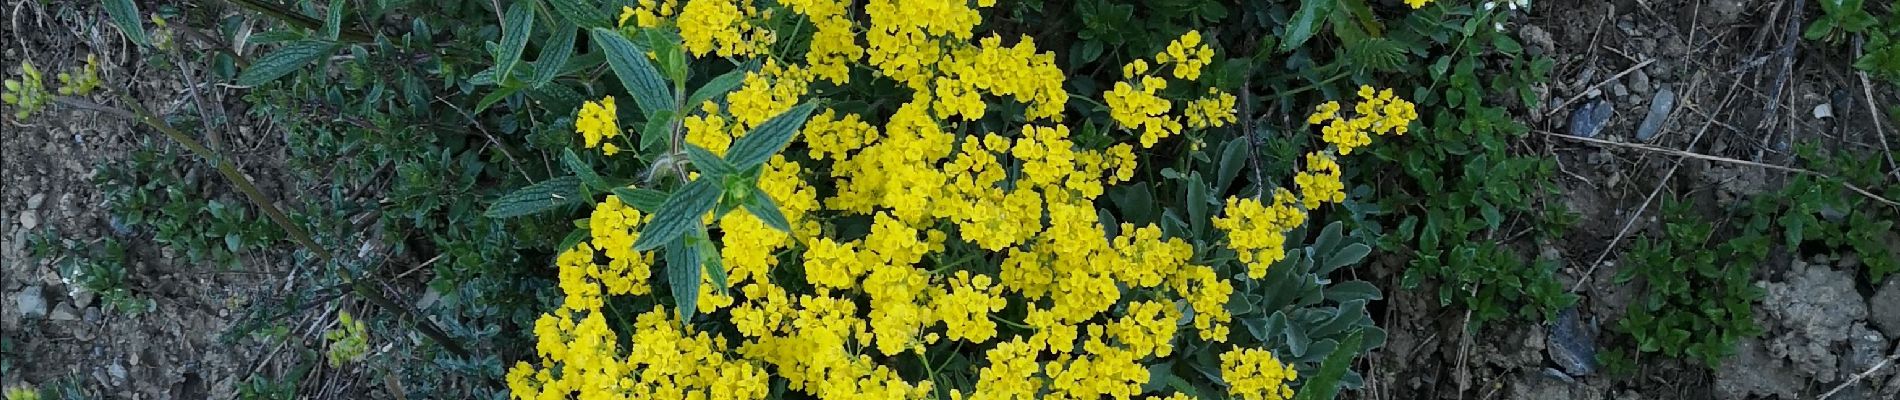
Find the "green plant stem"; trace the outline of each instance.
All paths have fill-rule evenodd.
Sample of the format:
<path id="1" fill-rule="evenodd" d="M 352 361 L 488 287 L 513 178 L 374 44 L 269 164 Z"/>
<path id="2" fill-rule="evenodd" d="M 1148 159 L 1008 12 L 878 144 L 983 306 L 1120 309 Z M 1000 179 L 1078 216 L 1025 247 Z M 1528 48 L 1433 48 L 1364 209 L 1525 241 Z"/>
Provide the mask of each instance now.
<path id="1" fill-rule="evenodd" d="M 124 92 L 114 91 L 120 101 L 130 108 L 130 112 L 72 98 L 56 97 L 55 102 L 129 118 L 156 129 L 197 155 L 209 161 L 269 218 L 283 229 L 294 240 L 318 257 L 325 265 L 335 261 L 333 254 L 315 242 L 308 233 L 294 223 L 279 209 L 247 178 L 236 167 L 234 163 L 158 118 Z M 336 273 L 360 296 L 377 305 L 414 319 L 419 331 L 455 355 L 465 357 L 469 354 L 454 340 L 428 320 L 389 299 L 367 281 L 358 279 L 353 273 L 344 268 L 337 268 Z"/>

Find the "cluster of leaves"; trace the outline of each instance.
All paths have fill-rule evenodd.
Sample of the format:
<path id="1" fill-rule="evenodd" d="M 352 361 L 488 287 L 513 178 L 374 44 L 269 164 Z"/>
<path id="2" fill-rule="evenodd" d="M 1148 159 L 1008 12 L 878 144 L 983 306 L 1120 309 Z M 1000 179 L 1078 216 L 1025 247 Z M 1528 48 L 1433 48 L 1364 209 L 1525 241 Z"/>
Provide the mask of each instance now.
<path id="1" fill-rule="evenodd" d="M 226 268 L 237 267 L 240 253 L 270 248 L 284 238 L 281 230 L 251 213 L 248 203 L 214 198 L 213 194 L 229 190 L 202 170 L 205 166 L 173 162 L 184 157 L 176 147 L 144 140 L 125 162 L 102 166 L 95 175 L 94 183 L 104 189 L 104 196 L 115 223 L 114 230 L 130 230 L 132 234 L 150 233 L 154 243 L 170 247 L 192 264 Z"/>
<path id="2" fill-rule="evenodd" d="M 97 297 L 104 309 L 135 315 L 154 309 L 156 305 L 151 299 L 140 297 L 127 286 L 127 270 L 129 263 L 125 246 L 116 238 L 108 237 L 92 242 L 85 242 L 60 238 L 55 230 L 46 230 L 30 238 L 30 257 L 42 260 L 52 260 L 60 275 L 74 295 L 81 295 L 82 291 Z"/>
<path id="3" fill-rule="evenodd" d="M 1434 3 L 1388 25 L 1378 23 L 1352 1 L 1305 2 L 1293 15 L 1281 47 L 1296 46 L 1294 62 L 1331 61 L 1311 70 L 1355 66 L 1342 72 L 1358 76 L 1383 72 L 1410 84 L 1424 124 L 1412 141 L 1376 143 L 1370 150 L 1375 157 L 1351 159 L 1352 171 L 1400 171 L 1355 192 L 1373 200 L 1354 208 L 1353 221 L 1386 220 L 1397 228 L 1379 239 L 1379 247 L 1409 259 L 1400 286 L 1407 289 L 1436 286 L 1440 304 L 1473 310 L 1473 325 L 1506 318 L 1545 319 L 1576 301 L 1554 278 L 1558 260 L 1528 259 L 1506 244 L 1528 231 L 1534 240 L 1554 240 L 1576 217 L 1544 200 L 1558 192 L 1553 179 L 1555 163 L 1534 155 L 1513 153 L 1509 145 L 1530 130 L 1512 117 L 1510 106 L 1533 108 L 1539 100 L 1530 87 L 1546 78 L 1554 64 L 1548 57 L 1532 56 L 1502 26 L 1511 16 L 1504 7 L 1489 8 L 1471 4 Z M 1340 89 L 1327 85 L 1329 77 L 1308 73 L 1299 78 L 1329 92 Z M 1323 43 L 1337 41 L 1337 46 L 1297 46 L 1307 40 Z M 1331 31 L 1331 37 L 1315 37 L 1319 31 Z M 1330 55 L 1315 49 L 1333 48 Z M 1292 30 L 1310 24 L 1309 31 Z M 1376 224 L 1356 229 L 1376 230 Z"/>
<path id="4" fill-rule="evenodd" d="M 1699 213 L 1696 202 L 1671 200 L 1663 208 L 1664 222 L 1660 234 L 1637 239 L 1617 275 L 1618 282 L 1643 281 L 1643 295 L 1614 329 L 1629 336 L 1638 352 L 1689 358 L 1712 367 L 1734 352 L 1733 345 L 1739 340 L 1763 333 L 1752 321 L 1752 303 L 1762 297 L 1761 289 L 1753 285 L 1754 267 L 1767 261 L 1772 251 L 1791 255 L 1830 254 L 1858 259 L 1863 275 L 1876 285 L 1889 275 L 1900 271 L 1900 255 L 1892 251 L 1887 242 L 1900 239 L 1893 234 L 1894 221 L 1900 220 L 1900 210 L 1852 191 L 1846 185 L 1886 188 L 1882 198 L 1900 194 L 1880 170 L 1883 160 L 1878 154 L 1831 154 L 1810 143 L 1797 146 L 1797 158 L 1827 173 L 1828 177 L 1794 175 L 1779 189 L 1760 193 L 1727 211 L 1729 226 L 1712 226 Z M 1617 350 L 1603 354 L 1607 365 L 1628 365 L 1629 356 Z"/>
<path id="5" fill-rule="evenodd" d="M 1638 352 L 1690 358 L 1712 367 L 1733 352 L 1736 341 L 1763 333 L 1752 321 L 1752 304 L 1764 294 L 1752 283 L 1754 268 L 1766 258 L 1770 239 L 1765 234 L 1764 219 L 1756 219 L 1741 227 L 1739 234 L 1732 239 L 1713 245 L 1714 226 L 1696 216 L 1692 203 L 1673 200 L 1665 203 L 1662 211 L 1665 218 L 1661 234 L 1635 240 L 1615 278 L 1619 285 L 1641 278 L 1643 293 L 1612 329 L 1632 337 Z M 1607 365 L 1625 364 L 1614 359 L 1625 358 L 1620 349 L 1601 353 L 1612 360 Z"/>
<path id="6" fill-rule="evenodd" d="M 572 140 L 545 123 L 570 112 L 579 99 L 554 88 L 522 92 L 535 96 L 486 105 L 476 83 L 493 62 L 483 44 L 505 39 L 496 25 L 493 1 L 406 2 L 299 1 L 289 5 L 255 1 L 232 2 L 254 13 L 226 14 L 219 9 L 161 7 L 148 17 L 130 0 L 103 3 L 112 20 L 134 43 L 147 44 L 146 62 L 164 69 L 176 68 L 213 84 L 246 87 L 247 124 L 283 130 L 283 176 L 265 176 L 284 182 L 264 195 L 281 199 L 293 222 L 312 232 L 318 244 L 351 257 L 330 265 L 297 270 L 319 283 L 285 295 L 282 304 L 261 304 L 230 338 L 273 325 L 271 319 L 312 309 L 310 302 L 351 275 L 375 277 L 393 274 L 376 267 L 429 260 L 426 300 L 419 311 L 464 345 L 482 350 L 468 358 L 448 357 L 443 348 L 426 344 L 370 353 L 382 365 L 406 365 L 392 371 L 409 397 L 490 397 L 499 388 L 481 383 L 499 379 L 500 349 L 523 349 L 522 335 L 513 333 L 546 303 L 548 282 L 534 249 L 550 248 L 559 237 L 544 239 L 568 222 L 535 219 L 506 223 L 482 215 L 482 202 L 495 192 L 541 180 L 549 173 L 546 149 L 564 147 Z M 229 259 L 232 252 L 273 245 L 285 235 L 237 201 L 215 200 L 224 191 L 197 180 L 220 181 L 211 173 L 185 173 L 210 166 L 192 161 L 165 168 L 139 162 L 100 175 L 114 207 L 129 226 L 149 226 L 160 241 L 207 260 Z M 166 120 L 188 132 L 239 131 L 238 117 L 190 107 Z M 362 315 L 372 331 L 407 332 L 411 323 L 388 311 Z M 135 158 L 170 162 L 193 158 L 149 142 Z M 295 397 L 295 386 L 259 384 L 258 397 Z M 201 34 L 173 39 L 180 25 Z M 510 112 L 479 112 L 493 106 Z"/>
<path id="7" fill-rule="evenodd" d="M 1864 41 L 1859 43 L 1861 51 L 1853 66 L 1874 76 L 1900 83 L 1900 12 L 1889 5 L 1883 13 L 1876 14 L 1877 10 L 1869 10 L 1864 0 L 1817 0 L 1823 12 L 1809 23 L 1803 34 L 1805 39 L 1839 43 L 1851 38 Z"/>

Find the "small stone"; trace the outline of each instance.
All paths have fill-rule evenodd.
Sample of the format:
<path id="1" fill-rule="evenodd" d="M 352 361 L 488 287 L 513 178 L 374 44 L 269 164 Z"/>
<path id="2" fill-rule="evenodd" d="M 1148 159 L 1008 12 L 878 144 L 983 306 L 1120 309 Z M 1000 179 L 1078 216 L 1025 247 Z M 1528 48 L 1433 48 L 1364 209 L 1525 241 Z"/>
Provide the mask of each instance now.
<path id="1" fill-rule="evenodd" d="M 123 382 L 127 379 L 128 373 L 127 369 L 122 365 L 115 363 L 108 366 L 108 373 L 114 381 L 115 385 Z"/>
<path id="2" fill-rule="evenodd" d="M 1531 48 L 1546 51 L 1554 50 L 1555 42 L 1551 34 L 1537 26 L 1529 24 L 1521 25 L 1519 35 Z"/>
<path id="3" fill-rule="evenodd" d="M 61 213 L 64 217 L 69 219 L 74 218 L 78 215 L 80 208 L 77 202 L 75 195 L 71 193 L 67 193 L 61 195 L 58 201 L 58 206 Z"/>
<path id="4" fill-rule="evenodd" d="M 96 298 L 96 294 L 89 290 L 82 287 L 74 287 L 73 290 L 72 296 L 75 307 L 83 309 L 89 307 Z"/>
<path id="5" fill-rule="evenodd" d="M 1812 110 L 1812 114 L 1815 119 L 1829 119 L 1834 117 L 1833 108 L 1831 104 L 1827 103 L 1823 103 L 1818 105 Z"/>
<path id="6" fill-rule="evenodd" d="M 19 222 L 24 229 L 34 229 L 39 225 L 39 220 L 36 212 L 32 210 L 23 210 L 18 216 Z"/>
<path id="7" fill-rule="evenodd" d="M 1629 96 L 1630 94 L 1628 87 L 1620 82 L 1615 82 L 1610 85 L 1611 90 L 1610 92 L 1614 97 L 1621 98 Z"/>
<path id="8" fill-rule="evenodd" d="M 47 315 L 47 307 L 43 293 L 42 286 L 30 286 L 25 289 L 15 294 L 14 299 L 15 309 L 18 310 L 22 318 L 30 319 L 43 317 Z"/>
<path id="9" fill-rule="evenodd" d="M 1890 278 L 1868 301 L 1869 319 L 1874 325 L 1878 329 L 1889 337 L 1900 337 L 1900 278 Z"/>
<path id="10" fill-rule="evenodd" d="M 26 209 L 39 209 L 42 205 L 46 197 L 44 193 L 36 193 L 28 198 L 26 205 Z"/>
<path id="11" fill-rule="evenodd" d="M 54 307 L 53 311 L 48 316 L 48 320 L 67 322 L 74 321 L 78 321 L 80 318 L 79 312 L 69 303 L 62 303 Z"/>
<path id="12" fill-rule="evenodd" d="M 1588 328 L 1581 322 L 1575 307 L 1562 310 L 1550 325 L 1549 343 L 1546 347 L 1550 358 L 1570 376 L 1587 376 L 1593 374 L 1595 369 L 1596 349 Z"/>
<path id="13" fill-rule="evenodd" d="M 1636 95 L 1648 95 L 1652 89 L 1650 79 L 1648 74 L 1639 68 L 1630 75 L 1629 87 Z"/>
<path id="14" fill-rule="evenodd" d="M 1573 112 L 1569 122 L 1569 132 L 1572 136 L 1588 138 L 1594 138 L 1599 135 L 1614 112 L 1613 108 L 1607 101 L 1597 100 L 1588 102 Z"/>
<path id="15" fill-rule="evenodd" d="M 1675 104 L 1675 93 L 1668 86 L 1664 86 L 1656 94 L 1650 104 L 1648 112 L 1638 129 L 1636 136 L 1636 140 L 1646 142 L 1653 138 L 1662 128 L 1668 117 L 1673 111 Z"/>

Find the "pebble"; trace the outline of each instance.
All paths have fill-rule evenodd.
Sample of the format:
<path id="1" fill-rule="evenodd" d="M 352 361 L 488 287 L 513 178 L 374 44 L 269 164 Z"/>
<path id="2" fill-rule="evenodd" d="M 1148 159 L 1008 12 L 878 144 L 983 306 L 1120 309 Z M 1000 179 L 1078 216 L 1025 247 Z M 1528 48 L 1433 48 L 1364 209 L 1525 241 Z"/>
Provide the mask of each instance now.
<path id="1" fill-rule="evenodd" d="M 1629 78 L 1629 89 L 1639 95 L 1647 95 L 1652 89 L 1650 79 L 1648 74 L 1639 68 L 1631 74 Z"/>
<path id="2" fill-rule="evenodd" d="M 1594 100 L 1586 103 L 1573 112 L 1569 122 L 1569 132 L 1572 136 L 1588 138 L 1595 138 L 1602 130 L 1614 111 L 1612 106 L 1608 102 L 1601 100 Z"/>
<path id="3" fill-rule="evenodd" d="M 38 226 L 39 220 L 36 212 L 32 210 L 22 210 L 18 217 L 19 222 L 24 229 L 34 229 Z"/>
<path id="4" fill-rule="evenodd" d="M 1550 326 L 1550 333 L 1547 337 L 1549 342 L 1546 348 L 1551 359 L 1569 376 L 1587 376 L 1595 372 L 1596 347 L 1587 329 L 1582 322 L 1575 307 L 1570 307 L 1560 312 Z"/>
<path id="5" fill-rule="evenodd" d="M 54 307 L 53 311 L 48 316 L 48 320 L 59 321 L 76 321 L 81 318 L 78 312 L 70 303 L 62 303 Z"/>
<path id="6" fill-rule="evenodd" d="M 1664 86 L 1656 94 L 1649 107 L 1648 113 L 1640 125 L 1636 135 L 1636 140 L 1646 142 L 1653 138 L 1661 129 L 1667 120 L 1668 116 L 1672 113 L 1675 105 L 1675 94 L 1671 88 Z"/>
<path id="7" fill-rule="evenodd" d="M 23 318 L 38 318 L 47 315 L 47 307 L 43 293 L 42 286 L 28 286 L 26 289 L 16 293 L 13 300 L 15 307 Z"/>
<path id="8" fill-rule="evenodd" d="M 1615 82 L 1610 85 L 1612 95 L 1617 98 L 1623 98 L 1629 96 L 1630 92 L 1627 86 L 1621 82 Z"/>
<path id="9" fill-rule="evenodd" d="M 1812 114 L 1815 119 L 1828 119 L 1834 117 L 1833 108 L 1831 104 L 1827 103 L 1823 103 L 1818 105 L 1812 110 Z"/>
<path id="10" fill-rule="evenodd" d="M 46 195 L 43 193 L 37 193 L 28 198 L 26 205 L 26 209 L 39 209 L 44 202 Z"/>

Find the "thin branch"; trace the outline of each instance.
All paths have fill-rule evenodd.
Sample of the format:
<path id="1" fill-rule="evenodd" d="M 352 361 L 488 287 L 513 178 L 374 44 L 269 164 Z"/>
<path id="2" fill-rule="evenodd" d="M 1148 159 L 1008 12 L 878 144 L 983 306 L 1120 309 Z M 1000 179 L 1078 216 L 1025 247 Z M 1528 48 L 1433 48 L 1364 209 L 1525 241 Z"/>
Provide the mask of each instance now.
<path id="1" fill-rule="evenodd" d="M 1862 380 L 1883 368 L 1897 359 L 1900 359 L 1900 352 L 1889 356 L 1870 368 L 1851 377 L 1847 380 L 1819 397 L 1820 400 L 1826 400 L 1845 388 L 1854 384 Z"/>
<path id="2" fill-rule="evenodd" d="M 1787 172 L 1806 174 L 1832 180 L 1838 181 L 1846 188 L 1870 199 L 1895 207 L 1900 207 L 1900 203 L 1886 198 L 1834 176 L 1820 172 L 1796 167 L 1789 167 L 1752 161 L 1703 154 L 1685 151 L 1639 144 L 1613 142 L 1599 139 L 1586 138 L 1545 131 L 1537 131 L 1538 133 L 1553 137 L 1596 144 L 1628 148 L 1684 157 L 1764 168 Z"/>

